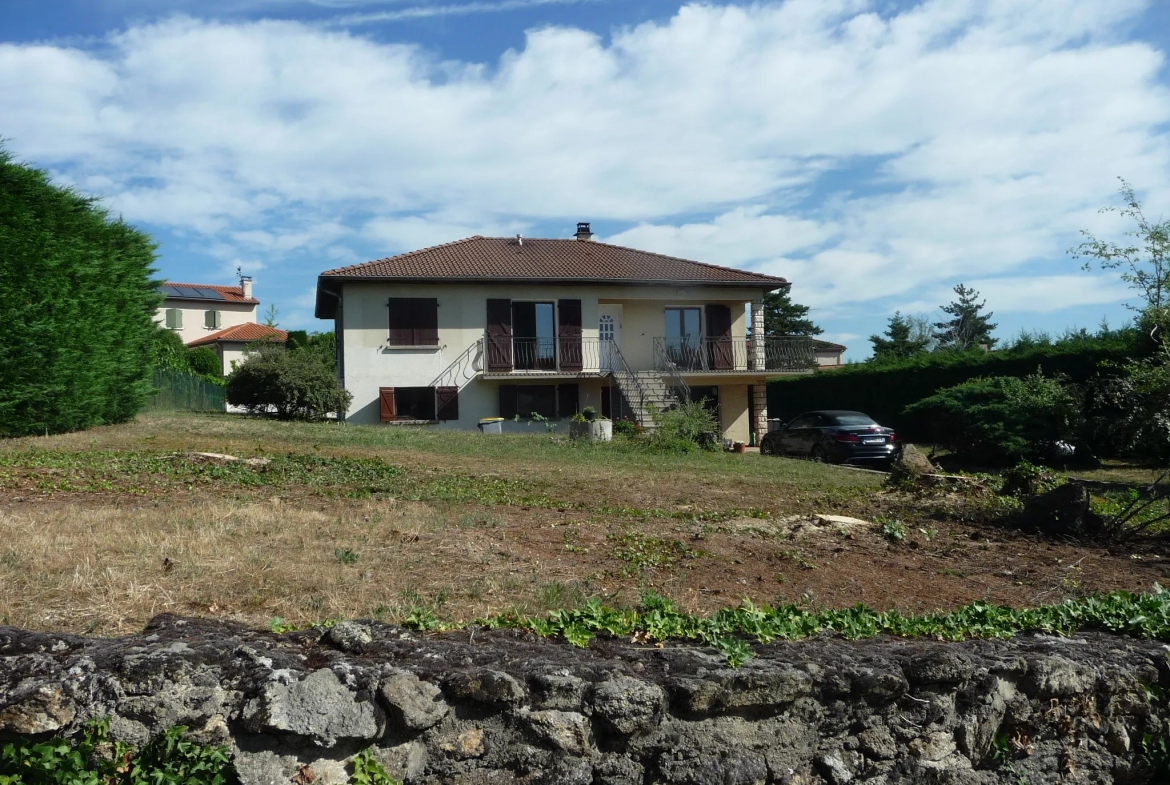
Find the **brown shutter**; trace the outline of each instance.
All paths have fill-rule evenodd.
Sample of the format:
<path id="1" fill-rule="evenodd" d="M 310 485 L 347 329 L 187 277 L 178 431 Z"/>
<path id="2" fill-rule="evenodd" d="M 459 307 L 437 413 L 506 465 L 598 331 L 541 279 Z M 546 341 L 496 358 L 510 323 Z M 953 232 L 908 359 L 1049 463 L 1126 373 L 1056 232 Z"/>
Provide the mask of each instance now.
<path id="1" fill-rule="evenodd" d="M 559 321 L 559 340 L 560 370 L 568 372 L 579 372 L 583 368 L 582 345 L 582 301 L 578 299 L 562 299 L 558 301 Z"/>
<path id="2" fill-rule="evenodd" d="M 413 300 L 408 298 L 390 298 L 388 303 L 389 317 L 389 327 L 388 344 L 392 346 L 407 346 L 412 345 L 414 340 L 413 335 L 414 313 Z"/>
<path id="3" fill-rule="evenodd" d="M 517 408 L 516 385 L 499 385 L 499 416 L 508 419 L 513 419 L 517 413 Z"/>
<path id="4" fill-rule="evenodd" d="M 437 420 L 459 420 L 458 401 L 458 388 L 453 386 L 436 387 L 437 409 Z"/>
<path id="5" fill-rule="evenodd" d="M 558 386 L 558 416 L 562 418 L 570 417 L 577 413 L 579 406 L 579 388 L 577 384 L 562 384 Z"/>
<path id="6" fill-rule="evenodd" d="M 731 337 L 731 314 L 729 306 L 717 304 L 708 304 L 706 308 L 707 326 L 707 336 L 709 340 L 709 361 L 715 369 L 730 369 L 734 367 L 734 349 Z"/>
<path id="7" fill-rule="evenodd" d="M 438 302 L 436 298 L 417 298 L 415 304 L 414 345 L 433 346 L 439 344 L 438 327 Z"/>
<path id="8" fill-rule="evenodd" d="M 513 366 L 512 345 L 512 314 L 511 301 L 507 299 L 487 299 L 487 348 L 489 372 L 510 372 Z"/>
<path id="9" fill-rule="evenodd" d="M 379 387 L 380 411 L 380 422 L 386 422 L 393 421 L 396 416 L 396 411 L 394 393 L 394 388 L 384 387 Z"/>

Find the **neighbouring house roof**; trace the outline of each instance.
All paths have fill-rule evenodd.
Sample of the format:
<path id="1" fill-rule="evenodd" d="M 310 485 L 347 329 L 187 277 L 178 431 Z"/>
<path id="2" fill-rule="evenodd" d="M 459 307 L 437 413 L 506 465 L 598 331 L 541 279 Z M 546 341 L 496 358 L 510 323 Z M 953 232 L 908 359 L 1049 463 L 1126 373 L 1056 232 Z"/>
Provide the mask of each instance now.
<path id="1" fill-rule="evenodd" d="M 826 341 L 814 339 L 814 349 L 817 351 L 838 351 L 842 352 L 847 350 L 846 346 Z"/>
<path id="2" fill-rule="evenodd" d="M 318 318 L 332 318 L 336 308 L 336 293 L 328 291 L 326 284 L 331 281 L 460 282 L 589 283 L 700 285 L 758 287 L 769 291 L 788 285 L 786 279 L 588 240 L 484 237 L 477 235 L 457 241 L 360 264 L 324 271 L 318 281 L 316 314 Z"/>
<path id="3" fill-rule="evenodd" d="M 266 340 L 286 343 L 288 335 L 287 331 L 282 330 L 255 323 L 246 323 L 221 330 L 190 342 L 187 346 L 196 346 L 219 342 L 252 342 Z"/>
<path id="4" fill-rule="evenodd" d="M 205 284 L 178 283 L 167 281 L 158 287 L 158 291 L 163 294 L 169 300 L 189 300 L 209 302 L 225 302 L 259 304 L 258 300 L 253 297 L 244 297 L 242 286 L 225 286 Z"/>

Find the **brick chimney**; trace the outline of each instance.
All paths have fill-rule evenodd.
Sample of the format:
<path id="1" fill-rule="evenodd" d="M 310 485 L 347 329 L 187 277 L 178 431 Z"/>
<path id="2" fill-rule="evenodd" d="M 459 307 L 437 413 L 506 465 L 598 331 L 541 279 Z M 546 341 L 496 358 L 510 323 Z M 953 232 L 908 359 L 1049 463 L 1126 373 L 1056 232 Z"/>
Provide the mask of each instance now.
<path id="1" fill-rule="evenodd" d="M 240 284 L 242 292 L 244 298 L 248 299 L 252 298 L 252 278 L 249 276 L 240 276 Z"/>
<path id="2" fill-rule="evenodd" d="M 590 229 L 590 222 L 577 222 L 577 229 L 575 236 L 578 241 L 590 241 L 593 235 Z"/>

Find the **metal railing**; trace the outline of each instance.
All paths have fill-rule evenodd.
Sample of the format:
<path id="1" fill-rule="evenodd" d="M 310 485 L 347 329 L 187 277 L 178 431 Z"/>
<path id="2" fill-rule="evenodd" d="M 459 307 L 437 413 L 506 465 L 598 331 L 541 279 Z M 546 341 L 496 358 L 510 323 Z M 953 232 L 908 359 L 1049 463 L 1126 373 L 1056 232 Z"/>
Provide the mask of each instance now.
<path id="1" fill-rule="evenodd" d="M 483 339 L 479 339 L 465 350 L 462 354 L 451 363 L 433 380 L 429 386 L 434 387 L 455 387 L 460 390 L 483 371 L 484 365 L 484 344 Z"/>
<path id="2" fill-rule="evenodd" d="M 689 386 L 681 374 L 681 370 L 666 350 L 666 344 L 660 339 L 655 338 L 654 343 L 654 363 L 655 369 L 665 374 L 669 380 L 669 386 L 674 389 L 681 402 L 685 403 L 690 400 L 690 390 Z"/>
<path id="3" fill-rule="evenodd" d="M 815 348 L 812 339 L 799 336 L 769 336 L 758 339 L 734 338 L 707 338 L 669 339 L 661 337 L 654 338 L 655 370 L 675 374 L 702 372 L 707 373 L 760 372 L 772 373 L 808 371 L 816 368 Z"/>
<path id="4" fill-rule="evenodd" d="M 602 375 L 610 372 L 608 347 L 612 346 L 612 341 L 586 337 L 552 338 L 502 337 L 487 335 L 481 341 L 486 353 L 480 371 L 489 375 L 515 375 L 548 373 Z"/>
<path id="5" fill-rule="evenodd" d="M 639 425 L 647 426 L 646 419 L 649 415 L 648 398 L 646 391 L 637 376 L 629 367 L 616 343 L 612 341 L 608 341 L 611 361 L 613 381 L 621 396 L 634 410 L 635 418 Z M 617 419 L 620 415 L 616 412 L 611 412 L 611 417 Z"/>

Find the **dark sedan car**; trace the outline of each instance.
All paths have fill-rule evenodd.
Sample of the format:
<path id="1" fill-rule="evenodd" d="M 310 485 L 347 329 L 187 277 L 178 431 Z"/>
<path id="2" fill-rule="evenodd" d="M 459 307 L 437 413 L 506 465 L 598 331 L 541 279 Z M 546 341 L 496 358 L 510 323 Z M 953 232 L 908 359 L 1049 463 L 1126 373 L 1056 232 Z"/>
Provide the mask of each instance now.
<path id="1" fill-rule="evenodd" d="M 892 429 L 881 426 L 868 416 L 860 412 L 837 410 L 824 410 L 805 413 L 778 429 L 765 434 L 759 447 L 762 454 L 785 454 L 809 457 L 815 460 L 836 463 L 889 462 L 899 450 L 896 434 Z"/>

